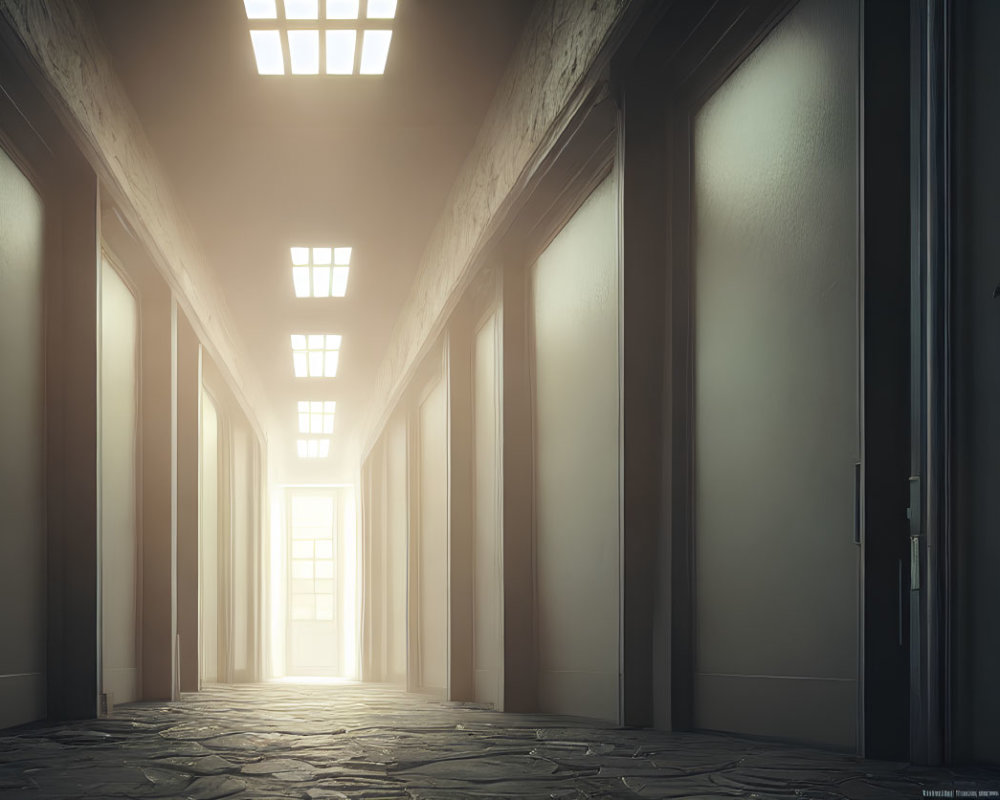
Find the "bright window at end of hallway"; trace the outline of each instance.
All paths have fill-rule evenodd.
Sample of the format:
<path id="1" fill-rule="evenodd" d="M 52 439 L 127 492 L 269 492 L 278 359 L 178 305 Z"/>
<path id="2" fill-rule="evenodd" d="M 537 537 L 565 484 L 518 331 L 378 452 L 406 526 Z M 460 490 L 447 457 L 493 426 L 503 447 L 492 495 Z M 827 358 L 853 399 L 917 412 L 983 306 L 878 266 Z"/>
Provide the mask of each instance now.
<path id="1" fill-rule="evenodd" d="M 292 272 L 295 295 L 299 298 L 314 298 L 342 297 L 346 296 L 352 251 L 351 247 L 300 247 L 291 247 Z"/>
<path id="2" fill-rule="evenodd" d="M 333 378 L 337 374 L 342 336 L 333 334 L 291 334 L 291 343 L 294 373 L 297 378 L 314 377 Z"/>
<path id="3" fill-rule="evenodd" d="M 246 14 L 251 26 L 250 35 L 258 72 L 262 75 L 318 75 L 325 71 L 325 75 L 381 75 L 385 72 L 393 33 L 391 26 L 397 11 L 397 0 L 244 0 Z"/>

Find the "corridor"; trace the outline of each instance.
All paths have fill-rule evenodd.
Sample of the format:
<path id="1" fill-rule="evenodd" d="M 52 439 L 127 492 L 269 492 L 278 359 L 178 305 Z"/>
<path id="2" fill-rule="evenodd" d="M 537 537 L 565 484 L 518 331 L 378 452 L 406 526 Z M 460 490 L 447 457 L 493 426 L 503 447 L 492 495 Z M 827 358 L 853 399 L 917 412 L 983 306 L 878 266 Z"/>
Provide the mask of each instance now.
<path id="1" fill-rule="evenodd" d="M 997 499 L 1000 458 L 1000 0 L 0 0 L 0 796 L 15 798 L 640 797 L 853 799 L 994 796 L 1000 791 L 1000 544 Z"/>
<path id="2" fill-rule="evenodd" d="M 298 685 L 273 684 L 209 687 L 171 703 L 141 703 L 120 707 L 110 718 L 66 726 L 33 726 L 17 735 L 0 734 L 0 796 L 7 800 L 59 800 L 133 798 L 212 800 L 250 798 L 450 800 L 479 797 L 575 800 L 645 798 L 735 798 L 823 800 L 906 800 L 928 796 L 1000 797 L 1000 770 L 924 768 L 717 735 L 664 733 L 623 729 L 597 722 L 552 715 L 503 714 L 462 704 L 436 702 L 381 685 Z M 926 795 L 930 791 L 952 791 L 953 795 Z"/>

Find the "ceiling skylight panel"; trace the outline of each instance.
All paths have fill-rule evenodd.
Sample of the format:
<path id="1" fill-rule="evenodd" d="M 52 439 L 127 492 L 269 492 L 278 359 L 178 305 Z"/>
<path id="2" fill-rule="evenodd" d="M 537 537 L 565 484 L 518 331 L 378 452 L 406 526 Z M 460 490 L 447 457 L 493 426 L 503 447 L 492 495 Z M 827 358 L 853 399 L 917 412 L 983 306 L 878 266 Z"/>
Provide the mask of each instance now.
<path id="1" fill-rule="evenodd" d="M 284 0 L 285 14 L 286 19 L 293 20 L 317 20 L 319 17 L 319 0 Z"/>
<path id="2" fill-rule="evenodd" d="M 332 75 L 351 75 L 354 71 L 357 31 L 353 30 L 326 30 L 326 73 Z"/>
<path id="3" fill-rule="evenodd" d="M 313 296 L 323 298 L 330 296 L 331 280 L 331 268 L 328 266 L 315 266 L 313 269 Z"/>
<path id="4" fill-rule="evenodd" d="M 296 298 L 303 298 L 311 296 L 311 291 L 310 270 L 308 266 L 295 266 L 293 269 L 293 281 Z"/>
<path id="5" fill-rule="evenodd" d="M 339 247 L 334 249 L 334 264 L 339 266 L 344 265 L 349 265 L 351 260 L 352 248 L 350 247 Z"/>
<path id="6" fill-rule="evenodd" d="M 359 0 L 327 0 L 326 15 L 327 19 L 335 19 L 340 20 L 353 19 L 357 19 L 359 15 Z"/>
<path id="7" fill-rule="evenodd" d="M 332 261 L 332 248 L 326 247 L 321 248 L 313 248 L 312 252 L 314 265 L 329 265 Z"/>
<path id="8" fill-rule="evenodd" d="M 363 35 L 360 70 L 360 74 L 371 75 L 379 75 L 384 74 L 392 34 L 392 30 L 364 30 Z"/>
<path id="9" fill-rule="evenodd" d="M 397 0 L 368 0 L 367 5 L 367 17 L 371 19 L 394 19 L 396 11 Z"/>
<path id="10" fill-rule="evenodd" d="M 244 0 L 245 9 L 248 19 L 277 19 L 277 5 L 276 0 Z"/>
<path id="11" fill-rule="evenodd" d="M 291 73 L 300 75 L 305 74 L 315 75 L 320 73 L 320 46 L 318 30 L 290 30 L 287 32 L 291 67 Z"/>
<path id="12" fill-rule="evenodd" d="M 298 426 L 300 434 L 324 434 L 329 435 L 333 433 L 336 401 L 299 401 L 297 405 L 298 409 Z"/>
<path id="13" fill-rule="evenodd" d="M 291 247 L 291 256 L 293 265 L 309 265 L 309 248 L 305 247 Z"/>
<path id="14" fill-rule="evenodd" d="M 312 439 L 298 439 L 296 443 L 297 453 L 299 458 L 328 458 L 330 451 L 330 439 Z"/>
<path id="15" fill-rule="evenodd" d="M 339 351 L 343 337 L 337 335 L 311 334 L 307 335 L 292 334 L 293 365 L 296 377 L 336 377 L 339 360 Z"/>
<path id="16" fill-rule="evenodd" d="M 350 267 L 342 266 L 333 267 L 332 281 L 330 291 L 330 296 L 341 298 L 346 296 L 347 286 Z"/>
<path id="17" fill-rule="evenodd" d="M 250 34 L 258 71 L 262 75 L 283 75 L 285 71 L 283 50 L 279 30 L 251 30 Z"/>

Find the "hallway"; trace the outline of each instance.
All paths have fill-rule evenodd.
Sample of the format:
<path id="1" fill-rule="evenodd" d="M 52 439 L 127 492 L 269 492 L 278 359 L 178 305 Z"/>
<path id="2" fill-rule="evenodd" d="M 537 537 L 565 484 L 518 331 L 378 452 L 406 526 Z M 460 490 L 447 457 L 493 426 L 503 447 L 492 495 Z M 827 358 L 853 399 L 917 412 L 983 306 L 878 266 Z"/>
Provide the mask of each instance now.
<path id="1" fill-rule="evenodd" d="M 1000 790 L 1000 535 L 1000 286 L 1000 0 L 0 0 L 0 795 L 15 797 L 709 797 L 898 798 Z"/>
<path id="2" fill-rule="evenodd" d="M 888 800 L 922 797 L 925 790 L 973 791 L 979 797 L 1000 797 L 1000 769 L 946 770 L 859 759 L 852 756 L 715 735 L 623 730 L 601 723 L 550 715 L 502 714 L 461 704 L 441 703 L 380 685 L 267 685 L 212 686 L 171 703 L 141 703 L 119 707 L 110 718 L 64 726 L 33 726 L 16 735 L 0 735 L 0 796 L 7 800 L 71 800 L 77 798 L 165 798 L 201 800 L 228 798 L 300 798 L 307 800 L 346 798 L 395 798 L 445 800 L 476 797 L 559 798 L 801 798 L 805 800 Z"/>

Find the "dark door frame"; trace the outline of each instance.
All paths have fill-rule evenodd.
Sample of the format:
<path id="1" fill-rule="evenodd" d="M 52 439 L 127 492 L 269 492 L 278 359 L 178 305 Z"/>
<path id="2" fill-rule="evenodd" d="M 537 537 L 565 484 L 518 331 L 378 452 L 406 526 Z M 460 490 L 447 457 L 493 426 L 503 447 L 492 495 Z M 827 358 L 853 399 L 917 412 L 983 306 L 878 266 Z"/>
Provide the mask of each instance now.
<path id="1" fill-rule="evenodd" d="M 638 503 L 626 503 L 625 543 L 626 607 L 650 609 L 625 631 L 625 723 L 687 729 L 693 725 L 692 463 L 690 422 L 692 410 L 690 275 L 687 233 L 689 223 L 688 113 L 732 72 L 795 3 L 788 0 L 746 0 L 732 3 L 658 5 L 636 27 L 636 38 L 621 49 L 614 67 L 622 106 L 624 293 L 625 489 L 637 493 Z M 909 0 L 861 1 L 862 30 L 860 135 L 860 235 L 862 347 L 863 503 L 861 507 L 863 626 L 859 625 L 863 723 L 859 731 L 859 750 L 867 756 L 903 759 L 908 755 L 908 607 L 904 600 L 908 553 L 905 515 L 909 451 L 909 285 L 910 219 Z M 660 435 L 660 454 L 648 454 L 641 441 L 651 428 Z M 663 376 L 640 398 L 628 391 L 640 387 L 650 371 Z M 659 464 L 652 477 L 639 475 L 651 458 Z"/>

